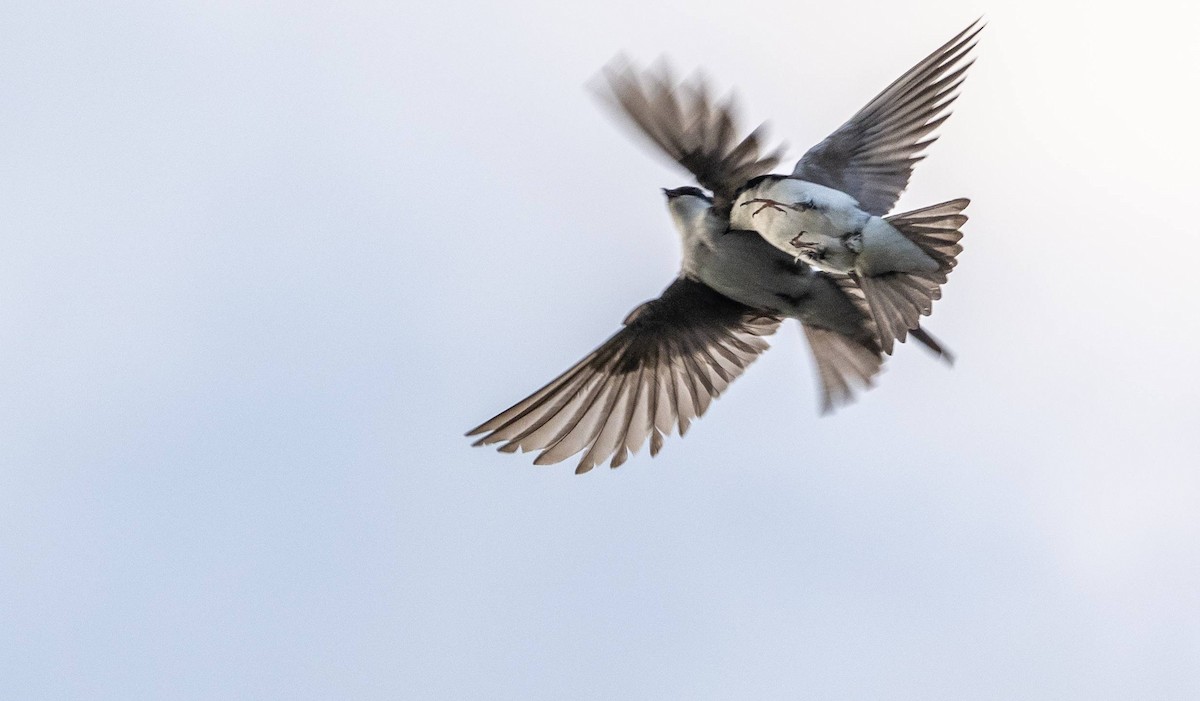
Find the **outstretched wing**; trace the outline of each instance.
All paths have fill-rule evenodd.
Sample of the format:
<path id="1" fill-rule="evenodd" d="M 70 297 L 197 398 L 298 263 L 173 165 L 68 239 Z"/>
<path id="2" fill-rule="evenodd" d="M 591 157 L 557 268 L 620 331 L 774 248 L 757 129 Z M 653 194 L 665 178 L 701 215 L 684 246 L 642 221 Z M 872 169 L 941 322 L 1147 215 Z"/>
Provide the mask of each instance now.
<path id="1" fill-rule="evenodd" d="M 665 65 L 640 72 L 632 63 L 618 59 L 601 71 L 608 88 L 599 87 L 596 92 L 607 103 L 621 113 L 662 152 L 692 173 L 700 185 L 714 193 L 714 205 L 720 212 L 729 208 L 742 185 L 752 178 L 771 171 L 782 157 L 782 148 L 760 156 L 760 141 L 765 137 L 765 123 L 739 141 L 732 96 L 719 104 L 713 102 L 703 79 L 697 77 L 688 83 L 676 84 Z"/>
<path id="2" fill-rule="evenodd" d="M 740 373 L 768 347 L 765 337 L 775 332 L 782 320 L 731 300 L 700 283 L 682 277 L 673 282 L 659 298 L 642 304 L 625 319 L 625 327 L 570 369 L 533 394 L 466 434 L 485 434 L 475 445 L 502 444 L 498 449 L 504 452 L 540 450 L 534 464 L 552 464 L 586 450 L 575 471 L 582 474 L 612 456 L 611 467 L 618 467 L 650 438 L 652 456 L 658 453 L 665 438 L 677 424 L 680 435 Z"/>
<path id="3" fill-rule="evenodd" d="M 881 216 L 887 213 L 907 186 L 914 165 L 924 158 L 922 152 L 938 138 L 929 135 L 950 116 L 949 108 L 957 97 L 957 90 L 973 60 L 967 60 L 981 27 L 978 20 L 900 77 L 827 138 L 804 154 L 794 169 L 794 177 L 845 192 L 856 198 L 864 211 Z"/>

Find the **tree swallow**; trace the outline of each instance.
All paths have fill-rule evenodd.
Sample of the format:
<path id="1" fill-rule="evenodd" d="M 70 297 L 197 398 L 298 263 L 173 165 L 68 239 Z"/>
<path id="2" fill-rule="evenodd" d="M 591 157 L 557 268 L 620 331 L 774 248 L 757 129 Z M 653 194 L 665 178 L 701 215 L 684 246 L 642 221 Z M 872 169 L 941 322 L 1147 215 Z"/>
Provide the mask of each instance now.
<path id="1" fill-rule="evenodd" d="M 500 444 L 500 452 L 541 451 L 534 464 L 553 464 L 583 451 L 575 473 L 583 473 L 607 459 L 615 469 L 648 440 L 654 456 L 675 428 L 682 436 L 718 395 L 768 347 L 766 340 L 787 317 L 799 320 L 813 353 L 821 383 L 824 412 L 851 400 L 855 388 L 869 387 L 894 343 L 910 334 L 941 355 L 944 351 L 911 314 L 912 299 L 935 299 L 957 252 L 966 199 L 882 219 L 905 185 L 917 156 L 936 136 L 922 141 L 942 120 L 965 67 L 954 69 L 974 36 L 970 27 L 891 86 L 824 142 L 805 154 L 791 176 L 768 175 L 782 157 L 779 150 L 760 155 L 764 126 L 738 140 L 732 101 L 713 103 L 702 81 L 677 86 L 665 71 L 639 74 L 628 65 L 607 68 L 608 100 L 663 152 L 692 173 L 700 185 L 662 190 L 682 244 L 681 272 L 659 297 L 641 304 L 627 316 L 622 329 L 556 379 L 466 435 L 484 434 L 474 445 Z M 857 239 L 847 239 L 831 263 L 813 252 L 837 226 L 849 221 L 858 225 Z M 813 230 L 796 245 L 776 239 L 803 224 Z M 916 310 L 928 314 L 928 300 Z"/>
<path id="2" fill-rule="evenodd" d="M 904 341 L 906 331 L 917 326 L 920 315 L 928 315 L 962 249 L 959 242 L 969 199 L 961 198 L 902 214 L 885 217 L 907 185 L 914 165 L 922 159 L 924 150 L 938 138 L 933 132 L 949 117 L 950 109 L 972 60 L 968 58 L 981 27 L 977 21 L 905 73 L 827 138 L 804 154 L 790 175 L 765 175 L 752 179 L 739 192 L 730 213 L 730 228 L 755 230 L 775 247 L 821 270 L 852 276 L 862 290 L 878 325 L 884 352 L 891 354 L 893 339 Z"/>

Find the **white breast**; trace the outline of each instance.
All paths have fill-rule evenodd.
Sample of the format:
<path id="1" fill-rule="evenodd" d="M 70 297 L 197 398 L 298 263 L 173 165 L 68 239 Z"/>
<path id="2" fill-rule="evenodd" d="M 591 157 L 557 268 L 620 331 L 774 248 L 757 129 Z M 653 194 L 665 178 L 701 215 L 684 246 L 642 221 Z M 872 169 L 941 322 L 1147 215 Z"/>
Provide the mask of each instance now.
<path id="1" fill-rule="evenodd" d="M 870 216 L 858 208 L 858 202 L 846 193 L 810 182 L 788 178 L 767 180 L 740 195 L 731 212 L 732 228 L 756 231 L 775 247 L 790 255 L 807 259 L 803 251 L 815 245 L 826 254 L 822 261 L 808 261 L 825 268 L 846 271 L 853 266 L 854 253 L 846 249 L 843 242 L 846 235 L 860 232 Z"/>

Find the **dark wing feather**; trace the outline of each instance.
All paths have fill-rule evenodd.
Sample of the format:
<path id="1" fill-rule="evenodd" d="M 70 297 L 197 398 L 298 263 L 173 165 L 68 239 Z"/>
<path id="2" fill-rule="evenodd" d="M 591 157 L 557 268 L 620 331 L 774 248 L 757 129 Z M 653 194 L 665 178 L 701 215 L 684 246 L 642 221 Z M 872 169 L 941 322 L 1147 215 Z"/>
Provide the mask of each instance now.
<path id="1" fill-rule="evenodd" d="M 949 109 L 972 61 L 967 60 L 982 25 L 978 20 L 924 59 L 884 90 L 835 132 L 804 154 L 794 169 L 794 177 L 845 192 L 856 198 L 864 211 L 881 216 L 887 213 L 907 186 L 914 165 L 924 158 L 923 151 L 938 138 L 931 133 L 949 117 Z"/>
<path id="2" fill-rule="evenodd" d="M 584 451 L 576 472 L 585 472 L 611 457 L 611 467 L 618 467 L 650 437 L 652 456 L 661 448 L 663 439 L 677 426 L 682 436 L 694 418 L 701 416 L 712 402 L 768 345 L 765 339 L 777 329 L 782 320 L 728 299 L 703 284 L 680 277 L 657 299 L 641 305 L 627 317 L 624 328 L 574 366 L 535 393 L 466 434 L 484 434 L 475 445 L 499 444 L 502 452 L 539 450 L 535 464 L 551 464 Z"/>
<path id="3" fill-rule="evenodd" d="M 760 145 L 765 136 L 765 125 L 761 125 L 739 141 L 733 98 L 714 104 L 704 80 L 697 78 L 686 84 L 677 84 L 665 66 L 643 71 L 623 60 L 616 60 L 601 72 L 605 83 L 595 90 L 602 100 L 624 116 L 663 153 L 692 173 L 700 185 L 714 193 L 714 204 L 719 211 L 728 209 L 740 188 L 751 178 L 771 171 L 782 157 L 782 147 L 760 157 Z"/>

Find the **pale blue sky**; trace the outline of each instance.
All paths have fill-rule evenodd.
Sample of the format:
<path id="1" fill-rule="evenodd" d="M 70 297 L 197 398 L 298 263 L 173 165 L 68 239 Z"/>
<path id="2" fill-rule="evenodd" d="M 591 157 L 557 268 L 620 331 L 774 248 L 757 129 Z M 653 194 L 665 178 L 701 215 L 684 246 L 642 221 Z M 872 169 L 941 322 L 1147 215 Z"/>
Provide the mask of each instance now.
<path id="1" fill-rule="evenodd" d="M 369 2 L 11 3 L 0 6 L 0 619 L 0 697 L 10 699 L 447 699 L 682 698 L 1180 700 L 1200 697 L 1200 423 L 1196 260 L 1200 243 L 1190 210 L 1200 189 L 1197 12 L 1146 2 L 1127 12 L 1085 3 L 943 1 L 918 4 L 770 2 L 734 4 Z M 575 478 L 569 465 L 535 469 L 530 458 L 471 448 L 461 433 L 535 389 L 605 339 L 634 305 L 659 293 L 678 268 L 678 247 L 658 189 L 688 182 L 611 122 L 583 87 L 618 50 L 645 62 L 664 54 L 739 92 L 748 124 L 767 119 L 797 156 L 918 59 L 985 11 L 990 21 L 961 101 L 899 205 L 903 210 L 964 195 L 973 198 L 963 257 L 929 325 L 959 356 L 952 370 L 903 345 L 874 390 L 834 417 L 818 418 L 812 366 L 795 328 L 782 328 L 772 348 L 682 439 L 672 438 L 660 456 Z"/>

